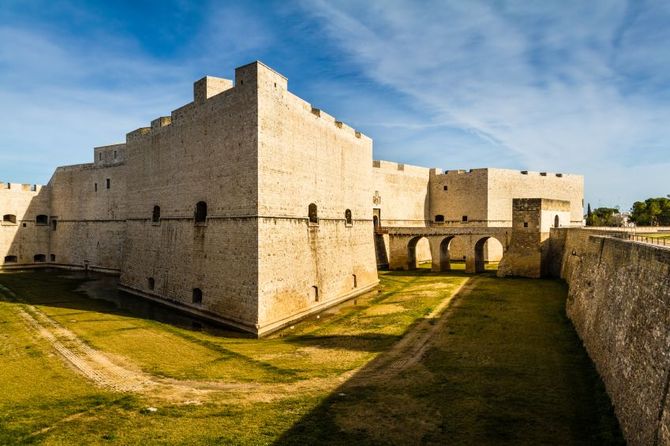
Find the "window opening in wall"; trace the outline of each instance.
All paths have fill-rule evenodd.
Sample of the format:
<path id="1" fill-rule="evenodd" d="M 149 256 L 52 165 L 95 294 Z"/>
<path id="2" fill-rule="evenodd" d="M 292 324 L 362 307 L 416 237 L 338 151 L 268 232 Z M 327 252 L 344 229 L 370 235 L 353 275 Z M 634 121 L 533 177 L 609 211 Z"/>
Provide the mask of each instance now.
<path id="1" fill-rule="evenodd" d="M 152 216 L 152 222 L 156 223 L 160 221 L 160 215 L 161 217 L 160 210 L 160 206 L 156 205 L 153 207 Z"/>
<path id="2" fill-rule="evenodd" d="M 57 229 L 57 220 L 52 218 L 51 221 L 51 226 L 53 231 L 56 231 Z"/>
<path id="3" fill-rule="evenodd" d="M 148 286 L 149 290 L 154 290 L 155 286 L 155 281 L 153 277 L 149 277 L 148 280 Z"/>
<path id="4" fill-rule="evenodd" d="M 4 263 L 15 263 L 18 261 L 17 256 L 11 255 L 9 255 L 4 257 Z"/>
<path id="5" fill-rule="evenodd" d="M 27 227 L 27 225 L 24 221 L 24 223 L 22 223 L 22 227 Z"/>
<path id="6" fill-rule="evenodd" d="M 526 228 L 529 226 L 528 222 L 524 222 L 523 226 Z"/>
<path id="7" fill-rule="evenodd" d="M 345 212 L 345 224 L 349 226 L 351 226 L 353 223 L 352 217 L 352 213 L 350 209 L 346 209 Z"/>
<path id="8" fill-rule="evenodd" d="M 206 202 L 202 201 L 201 201 L 196 204 L 195 214 L 194 218 L 196 223 L 205 223 L 207 218 L 207 206 Z"/>
<path id="9" fill-rule="evenodd" d="M 554 222 L 554 227 L 557 228 L 558 228 L 560 224 L 560 220 L 558 215 L 555 215 Z"/>
<path id="10" fill-rule="evenodd" d="M 48 216 L 46 215 L 42 215 L 42 214 L 36 216 L 36 224 L 39 225 L 48 225 Z"/>
<path id="11" fill-rule="evenodd" d="M 113 151 L 113 158 L 116 159 L 117 159 L 117 151 L 115 151 L 117 150 Z"/>
<path id="12" fill-rule="evenodd" d="M 17 215 L 10 214 L 6 214 L 4 215 L 3 216 L 3 223 L 12 224 L 16 224 L 17 221 L 16 216 Z"/>
<path id="13" fill-rule="evenodd" d="M 45 262 L 46 260 L 46 255 L 44 254 L 37 254 L 35 255 L 34 256 L 34 262 Z"/>
<path id="14" fill-rule="evenodd" d="M 99 158 L 98 156 L 99 161 L 102 161 L 102 153 L 99 153 Z"/>
<path id="15" fill-rule="evenodd" d="M 311 293 L 312 299 L 314 302 L 318 302 L 319 300 L 319 291 L 317 286 L 312 286 L 311 289 Z"/>
<path id="16" fill-rule="evenodd" d="M 523 170 L 522 169 L 521 174 L 526 175 L 528 175 L 528 171 L 527 170 Z"/>
<path id="17" fill-rule="evenodd" d="M 192 294 L 192 302 L 197 304 L 201 304 L 202 302 L 203 295 L 202 290 L 198 288 L 194 288 Z"/>
<path id="18" fill-rule="evenodd" d="M 354 274 L 352 275 L 353 281 L 353 288 L 357 288 L 357 278 L 356 274 Z"/>
<path id="19" fill-rule="evenodd" d="M 109 178 L 107 179 L 106 180 L 106 188 L 109 189 L 110 189 L 111 184 L 111 180 Z"/>
<path id="20" fill-rule="evenodd" d="M 96 183 L 98 182 L 94 183 L 94 191 L 97 192 L 98 190 L 98 183 Z"/>
<path id="21" fill-rule="evenodd" d="M 308 211 L 309 223 L 314 224 L 318 224 L 318 220 L 317 205 L 314 203 L 310 203 L 308 207 Z"/>
<path id="22" fill-rule="evenodd" d="M 468 217 L 469 216 L 466 215 L 462 216 L 462 222 L 468 222 Z"/>
<path id="23" fill-rule="evenodd" d="M 440 223 L 444 223 L 445 219 L 444 215 L 438 214 L 439 215 L 435 215 L 435 222 Z"/>
<path id="24" fill-rule="evenodd" d="M 444 191 L 447 191 L 448 190 L 448 186 L 446 185 L 444 185 L 443 188 Z"/>
<path id="25" fill-rule="evenodd" d="M 54 254 L 50 254 L 50 260 L 51 262 L 55 262 L 56 260 L 56 255 Z"/>
<path id="26" fill-rule="evenodd" d="M 33 192 L 37 191 L 37 185 L 33 184 L 32 186 L 31 184 L 31 189 L 29 189 Z"/>

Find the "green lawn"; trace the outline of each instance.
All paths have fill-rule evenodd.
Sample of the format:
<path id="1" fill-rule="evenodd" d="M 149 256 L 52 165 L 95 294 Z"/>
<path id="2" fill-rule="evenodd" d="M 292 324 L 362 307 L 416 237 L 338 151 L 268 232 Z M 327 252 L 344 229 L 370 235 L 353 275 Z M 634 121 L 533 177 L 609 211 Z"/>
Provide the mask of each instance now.
<path id="1" fill-rule="evenodd" d="M 131 314 L 103 301 L 91 299 L 75 290 L 83 281 L 51 272 L 17 272 L 0 274 L 0 284 L 16 293 L 18 301 L 5 291 L 0 310 L 0 444 L 251 444 L 402 443 L 421 434 L 422 441 L 441 443 L 457 439 L 462 444 L 484 444 L 548 438 L 604 440 L 619 438 L 608 400 L 563 311 L 565 289 L 558 282 L 485 278 L 449 312 L 448 331 L 440 331 L 435 344 L 417 365 L 380 385 L 359 385 L 357 368 L 380 356 L 470 277 L 461 273 L 433 273 L 422 271 L 381 273 L 381 289 L 261 341 L 230 334 L 194 331 Z M 19 315 L 28 303 L 77 335 L 84 342 L 123 366 L 164 380 L 213 387 L 191 399 L 144 393 L 121 393 L 96 386 L 64 363 L 49 343 L 29 329 Z"/>
<path id="2" fill-rule="evenodd" d="M 638 233 L 635 235 L 642 236 L 652 238 L 661 238 L 665 239 L 670 238 L 670 233 L 665 232 L 661 233 L 662 232 L 658 232 L 654 233 Z"/>

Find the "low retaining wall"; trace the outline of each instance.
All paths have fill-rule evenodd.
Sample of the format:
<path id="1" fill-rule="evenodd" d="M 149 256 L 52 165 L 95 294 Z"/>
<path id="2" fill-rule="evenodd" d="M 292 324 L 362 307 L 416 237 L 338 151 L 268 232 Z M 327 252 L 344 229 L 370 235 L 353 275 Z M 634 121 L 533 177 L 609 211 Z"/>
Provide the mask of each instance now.
<path id="1" fill-rule="evenodd" d="M 670 249 L 609 237 L 601 233 L 580 229 L 552 230 L 551 248 L 556 259 L 562 260 L 553 264 L 554 271 L 559 268 L 561 276 L 569 283 L 567 312 L 602 378 L 612 401 L 624 435 L 630 445 L 670 445 L 670 403 L 668 396 L 670 381 Z"/>

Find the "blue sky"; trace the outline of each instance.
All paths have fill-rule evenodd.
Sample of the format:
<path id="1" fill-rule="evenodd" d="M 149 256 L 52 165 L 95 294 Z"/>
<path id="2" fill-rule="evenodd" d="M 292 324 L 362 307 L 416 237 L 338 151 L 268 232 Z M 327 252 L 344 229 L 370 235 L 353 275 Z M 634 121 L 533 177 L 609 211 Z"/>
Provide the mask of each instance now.
<path id="1" fill-rule="evenodd" d="M 47 183 L 55 166 L 92 161 L 92 146 L 124 141 L 124 134 L 192 100 L 192 82 L 206 74 L 231 78 L 235 67 L 259 59 L 289 78 L 289 90 L 374 138 L 375 158 L 446 169 L 496 167 L 578 173 L 586 176 L 586 199 L 595 207 L 602 205 L 628 207 L 636 200 L 670 193 L 670 1 L 393 1 L 211 1 L 60 1 L 0 0 L 0 181 Z"/>

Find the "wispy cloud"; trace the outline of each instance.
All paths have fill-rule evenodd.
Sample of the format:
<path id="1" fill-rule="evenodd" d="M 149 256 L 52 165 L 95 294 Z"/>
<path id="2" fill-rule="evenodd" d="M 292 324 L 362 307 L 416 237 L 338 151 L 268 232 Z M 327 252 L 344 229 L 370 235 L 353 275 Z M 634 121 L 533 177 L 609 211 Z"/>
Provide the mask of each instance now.
<path id="1" fill-rule="evenodd" d="M 580 172 L 590 178 L 588 196 L 618 198 L 625 204 L 645 193 L 662 193 L 663 184 L 654 189 L 639 184 L 651 185 L 648 176 L 670 160 L 668 145 L 670 131 L 662 119 L 670 110 L 668 98 L 659 97 L 659 89 L 667 91 L 670 60 L 661 42 L 667 42 L 670 34 L 664 25 L 670 17 L 667 5 L 647 4 L 642 8 L 629 6 L 626 2 L 502 2 L 424 2 L 419 6 L 413 1 L 374 2 L 305 2 L 305 9 L 321 22 L 332 39 L 368 77 L 414 99 L 430 112 L 431 125 L 439 124 L 464 131 L 496 146 L 503 159 L 517 158 L 523 167 Z M 498 165 L 495 153 L 485 149 L 478 165 Z M 639 151 L 653 151 L 657 156 L 648 161 Z M 464 159 L 452 152 L 454 163 Z M 657 85 L 650 90 L 646 82 L 653 82 Z"/>

